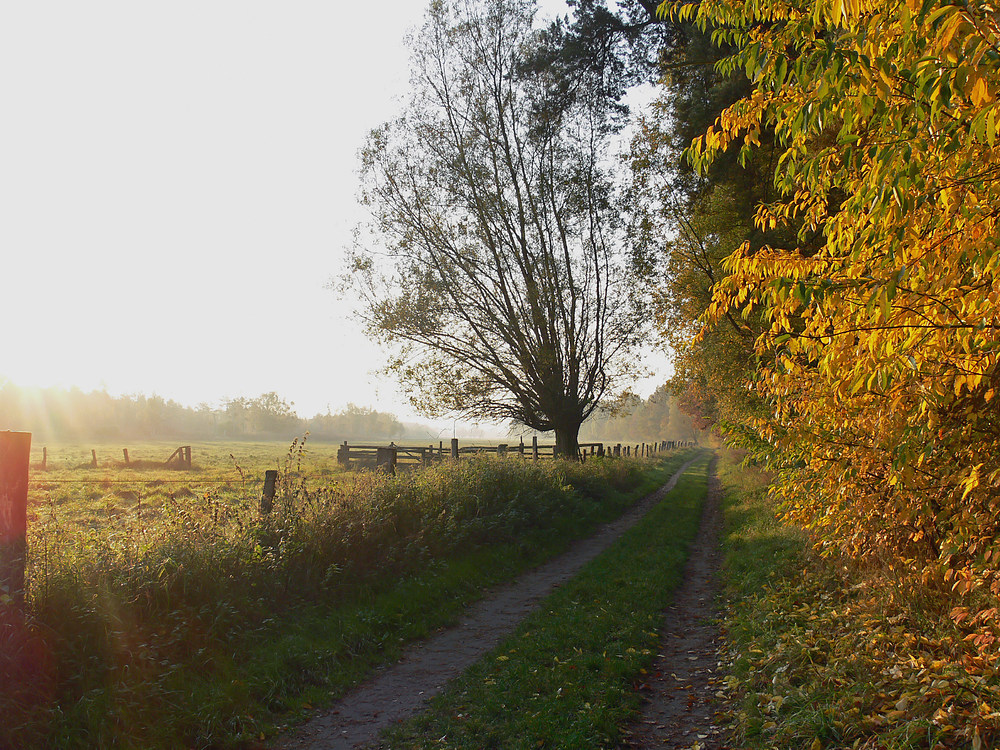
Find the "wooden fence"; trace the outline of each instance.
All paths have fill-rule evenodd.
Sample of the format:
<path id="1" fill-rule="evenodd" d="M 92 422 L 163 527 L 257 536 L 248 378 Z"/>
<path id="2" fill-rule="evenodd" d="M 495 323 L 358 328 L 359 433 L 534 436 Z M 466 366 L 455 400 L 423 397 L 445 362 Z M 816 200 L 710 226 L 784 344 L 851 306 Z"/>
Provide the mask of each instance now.
<path id="1" fill-rule="evenodd" d="M 421 446 L 373 445 L 350 445 L 346 440 L 338 447 L 337 462 L 346 467 L 372 467 L 393 473 L 399 468 L 411 468 L 430 465 L 446 459 L 459 460 L 463 455 L 478 454 L 491 454 L 532 460 L 551 459 L 557 457 L 556 444 L 539 444 L 536 436 L 531 443 L 487 445 L 460 445 L 459 439 L 452 439 L 448 448 L 442 440 L 436 445 Z M 584 460 L 592 456 L 651 456 L 664 451 L 687 446 L 693 444 L 686 441 L 661 441 L 655 443 L 623 444 L 607 445 L 603 443 L 579 443 L 579 457 Z"/>

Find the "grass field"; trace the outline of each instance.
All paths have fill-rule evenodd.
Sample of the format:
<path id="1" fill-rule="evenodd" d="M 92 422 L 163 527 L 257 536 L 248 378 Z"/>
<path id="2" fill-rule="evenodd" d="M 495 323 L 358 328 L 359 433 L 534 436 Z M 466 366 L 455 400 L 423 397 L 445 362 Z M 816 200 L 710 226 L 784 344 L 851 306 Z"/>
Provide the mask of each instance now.
<path id="1" fill-rule="evenodd" d="M 90 447 L 49 447 L 49 471 L 33 471 L 29 531 L 29 617 L 23 629 L 0 628 L 0 702 L 5 708 L 0 747 L 243 747 L 304 706 L 333 698 L 409 640 L 447 622 L 484 589 L 557 552 L 652 488 L 645 462 L 622 459 L 577 463 L 476 457 L 394 477 L 339 470 L 334 447 L 235 443 L 193 446 L 193 471 L 119 465 L 116 459 L 89 468 Z M 273 513 L 264 517 L 258 509 L 260 479 L 268 467 L 283 471 Z M 129 446 L 132 461 L 167 457 L 176 445 Z M 662 457 L 668 465 L 681 462 L 682 452 Z"/>
<path id="2" fill-rule="evenodd" d="M 192 469 L 166 468 L 163 463 L 181 443 L 169 442 L 67 444 L 33 445 L 29 490 L 29 523 L 46 525 L 54 520 L 97 529 L 126 519 L 153 525 L 159 521 L 164 507 L 195 498 L 208 502 L 232 504 L 260 495 L 265 470 L 277 469 L 288 478 L 324 485 L 341 482 L 349 478 L 336 461 L 336 444 L 306 442 L 304 448 L 300 442 L 215 442 L 192 443 Z M 47 448 L 46 470 L 41 469 L 43 447 Z M 130 464 L 125 465 L 122 448 L 128 448 Z M 92 450 L 96 451 L 98 464 L 92 467 Z"/>

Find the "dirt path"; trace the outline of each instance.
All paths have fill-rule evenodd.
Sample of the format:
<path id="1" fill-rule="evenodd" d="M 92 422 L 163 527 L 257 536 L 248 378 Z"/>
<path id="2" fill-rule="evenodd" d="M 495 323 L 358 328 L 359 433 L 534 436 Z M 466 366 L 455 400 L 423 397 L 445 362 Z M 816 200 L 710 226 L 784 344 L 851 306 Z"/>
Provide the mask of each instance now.
<path id="1" fill-rule="evenodd" d="M 293 732 L 277 739 L 273 746 L 277 750 L 300 750 L 306 748 L 333 750 L 357 747 L 373 740 L 382 729 L 419 711 L 431 697 L 441 691 L 446 682 L 460 673 L 491 650 L 505 637 L 554 589 L 571 578 L 588 562 L 606 549 L 637 522 L 676 485 L 677 480 L 696 458 L 683 465 L 668 483 L 636 504 L 617 520 L 604 526 L 594 535 L 573 545 L 566 553 L 527 573 L 468 609 L 459 624 L 415 645 L 394 665 L 382 670 L 332 707 Z"/>
<path id="2" fill-rule="evenodd" d="M 684 580 L 666 611 L 659 652 L 643 690 L 646 699 L 639 720 L 629 729 L 624 747 L 636 749 L 653 748 L 703 750 L 724 750 L 729 747 L 724 728 L 714 720 L 718 706 L 715 694 L 721 690 L 723 674 L 717 674 L 722 634 L 716 621 L 717 571 L 721 560 L 720 541 L 723 524 L 720 483 L 714 473 L 715 459 L 709 467 L 708 491 L 698 535 L 693 543 L 685 570 Z"/>

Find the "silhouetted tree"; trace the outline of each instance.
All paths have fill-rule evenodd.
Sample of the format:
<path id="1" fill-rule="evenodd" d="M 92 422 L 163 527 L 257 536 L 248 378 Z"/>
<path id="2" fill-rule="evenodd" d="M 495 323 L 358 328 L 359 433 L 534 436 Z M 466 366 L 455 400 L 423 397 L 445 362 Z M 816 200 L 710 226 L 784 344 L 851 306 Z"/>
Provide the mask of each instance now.
<path id="1" fill-rule="evenodd" d="M 515 421 L 540 431 L 554 430 L 559 453 L 577 455 L 579 426 L 634 368 L 633 352 L 644 329 L 643 297 L 625 255 L 626 243 L 607 170 L 607 103 L 586 76 L 569 78 L 554 67 L 536 66 L 542 32 L 533 28 L 534 3 L 521 0 L 433 2 L 423 27 L 412 41 L 412 97 L 402 116 L 373 131 L 363 153 L 363 197 L 374 215 L 372 242 L 355 251 L 351 283 L 365 300 L 361 313 L 374 333 L 396 346 L 390 365 L 424 413 L 450 412 L 478 418 Z M 371 251 L 378 245 L 386 250 L 380 257 Z"/>

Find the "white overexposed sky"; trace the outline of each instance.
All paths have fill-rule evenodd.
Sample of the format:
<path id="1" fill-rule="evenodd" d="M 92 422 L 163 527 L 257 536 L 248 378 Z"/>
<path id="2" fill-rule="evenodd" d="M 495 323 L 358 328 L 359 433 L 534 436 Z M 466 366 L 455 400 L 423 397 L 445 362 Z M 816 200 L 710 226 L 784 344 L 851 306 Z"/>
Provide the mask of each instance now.
<path id="1" fill-rule="evenodd" d="M 190 405 L 276 390 L 304 416 L 354 403 L 413 416 L 392 382 L 378 379 L 381 353 L 349 316 L 350 304 L 325 287 L 340 271 L 353 227 L 363 215 L 354 201 L 358 183 L 356 155 L 368 131 L 397 112 L 409 78 L 403 36 L 419 22 L 426 4 L 418 0 L 348 3 L 311 0 L 30 1 L 0 5 L 0 322 L 0 376 L 22 385 L 105 388 L 112 393 L 154 393 Z M 543 1 L 545 15 L 567 12 L 561 0 Z M 661 377 L 637 388 L 649 393 Z"/>

